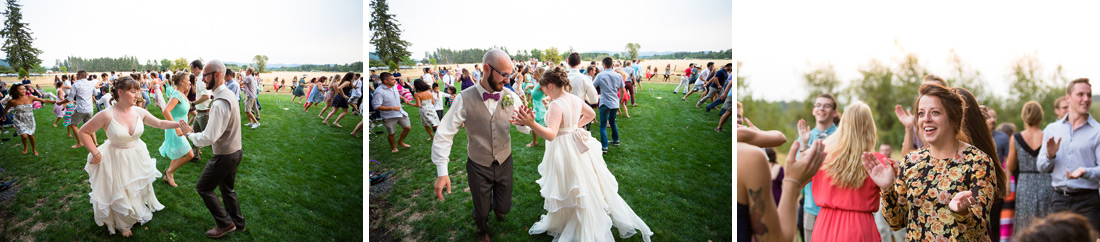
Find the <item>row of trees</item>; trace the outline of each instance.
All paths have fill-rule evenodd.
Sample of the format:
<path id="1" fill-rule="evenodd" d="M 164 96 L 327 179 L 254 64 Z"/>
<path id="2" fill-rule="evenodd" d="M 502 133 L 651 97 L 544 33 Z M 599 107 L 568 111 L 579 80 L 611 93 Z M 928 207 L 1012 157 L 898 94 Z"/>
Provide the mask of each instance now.
<path id="1" fill-rule="evenodd" d="M 81 57 L 76 57 L 70 56 L 63 60 L 56 60 L 56 66 L 51 70 L 63 72 L 82 70 L 93 72 L 125 71 L 134 70 L 158 70 L 186 68 L 190 62 L 185 58 L 181 58 L 174 60 L 163 59 L 159 60 L 148 60 L 142 64 L 136 57 L 128 56 L 124 56 L 116 58 L 108 57 L 104 57 L 85 59 Z"/>
<path id="2" fill-rule="evenodd" d="M 842 112 L 847 105 L 858 100 L 864 102 L 871 108 L 878 131 L 879 142 L 898 147 L 903 142 L 904 129 L 894 114 L 895 104 L 911 110 L 917 96 L 917 91 L 924 75 L 930 74 L 926 67 L 915 54 L 908 53 L 896 63 L 890 64 L 873 59 L 859 68 L 859 76 L 842 85 L 833 66 L 827 64 L 814 67 L 801 75 L 809 94 L 801 100 L 791 101 L 767 101 L 754 98 L 747 79 L 739 74 L 737 78 L 738 100 L 743 103 L 745 116 L 762 129 L 779 130 L 789 137 L 797 137 L 796 122 L 804 118 L 809 123 L 813 123 L 812 106 L 814 98 L 821 93 L 830 93 L 838 97 L 838 110 Z M 996 95 L 986 87 L 985 77 L 952 51 L 950 60 L 951 70 L 944 73 L 933 73 L 946 79 L 948 85 L 965 88 L 971 91 L 980 103 L 996 110 L 998 123 L 1014 123 L 1018 130 L 1024 128 L 1020 114 L 1023 103 L 1033 100 L 1037 101 L 1044 107 L 1044 124 L 1054 121 L 1053 101 L 1064 94 L 1068 80 L 1061 65 L 1055 66 L 1053 73 L 1044 74 L 1042 65 L 1035 54 L 1025 55 L 1011 61 L 1011 73 L 1005 73 L 1010 87 L 1007 95 Z M 791 142 L 777 149 L 784 153 Z M 1100 111 L 1100 107 L 1093 107 L 1095 111 Z"/>
<path id="3" fill-rule="evenodd" d="M 363 62 L 360 61 L 352 63 L 340 65 L 341 64 L 331 64 L 319 65 L 309 64 L 301 65 L 293 67 L 284 67 L 269 69 L 272 71 L 310 71 L 333 72 L 362 72 L 364 69 Z"/>
<path id="4" fill-rule="evenodd" d="M 732 49 L 728 49 L 721 51 L 710 51 L 688 52 L 676 52 L 671 54 L 659 55 L 655 55 L 647 57 L 644 57 L 644 59 L 728 59 L 732 58 Z"/>

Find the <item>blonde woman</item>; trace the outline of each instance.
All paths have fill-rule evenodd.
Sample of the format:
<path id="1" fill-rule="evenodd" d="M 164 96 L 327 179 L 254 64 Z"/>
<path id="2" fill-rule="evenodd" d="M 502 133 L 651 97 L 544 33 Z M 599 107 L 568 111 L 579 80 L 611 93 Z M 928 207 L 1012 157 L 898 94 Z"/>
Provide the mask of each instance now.
<path id="1" fill-rule="evenodd" d="M 880 236 L 872 213 L 879 209 L 879 188 L 869 176 L 862 163 L 863 156 L 870 156 L 876 144 L 876 126 L 869 107 L 865 103 L 857 102 L 845 108 L 840 125 L 836 132 L 825 140 L 826 157 L 821 171 L 814 176 L 811 184 L 816 202 L 821 208 L 815 222 L 814 232 L 810 241 L 880 241 Z"/>

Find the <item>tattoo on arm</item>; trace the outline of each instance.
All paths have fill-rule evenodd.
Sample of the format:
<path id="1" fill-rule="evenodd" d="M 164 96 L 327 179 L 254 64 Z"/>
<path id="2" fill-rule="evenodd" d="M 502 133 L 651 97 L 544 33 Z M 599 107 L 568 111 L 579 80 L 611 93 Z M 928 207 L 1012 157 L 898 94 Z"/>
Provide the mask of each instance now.
<path id="1" fill-rule="evenodd" d="M 765 203 L 766 201 L 763 193 L 763 189 L 762 187 L 755 190 L 751 189 L 748 189 L 749 197 L 751 201 L 750 214 L 750 220 L 754 235 L 760 236 L 764 235 L 769 231 L 763 221 L 765 212 Z"/>

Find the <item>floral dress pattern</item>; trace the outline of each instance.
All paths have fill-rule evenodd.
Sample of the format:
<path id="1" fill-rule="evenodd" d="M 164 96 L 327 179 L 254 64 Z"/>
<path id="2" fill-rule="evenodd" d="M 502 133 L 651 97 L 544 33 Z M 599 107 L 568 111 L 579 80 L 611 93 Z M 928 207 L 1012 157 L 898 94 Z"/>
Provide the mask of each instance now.
<path id="1" fill-rule="evenodd" d="M 957 154 L 951 159 L 938 159 L 931 157 L 929 148 L 922 148 L 907 155 L 906 160 L 899 165 L 900 170 L 894 183 L 893 189 L 882 190 L 883 215 L 893 229 L 907 228 L 906 241 L 990 241 L 987 230 L 989 222 L 988 215 L 996 189 L 996 184 L 991 157 L 971 145 L 966 145 L 961 154 Z M 976 204 L 969 209 L 969 214 L 963 215 L 951 211 L 948 205 L 954 195 L 963 191 L 969 191 L 976 186 L 981 188 L 974 197 Z"/>

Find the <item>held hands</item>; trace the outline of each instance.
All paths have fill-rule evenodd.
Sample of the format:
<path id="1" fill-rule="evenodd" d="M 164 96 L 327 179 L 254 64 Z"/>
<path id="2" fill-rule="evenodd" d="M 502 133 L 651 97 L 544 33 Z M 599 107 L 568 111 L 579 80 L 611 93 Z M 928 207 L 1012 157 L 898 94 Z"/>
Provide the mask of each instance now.
<path id="1" fill-rule="evenodd" d="M 975 205 L 972 191 L 963 191 L 954 195 L 952 199 L 949 203 L 949 208 L 950 210 L 960 214 L 968 214 L 971 206 Z"/>
<path id="2" fill-rule="evenodd" d="M 1059 149 L 1061 140 L 1062 140 L 1060 136 L 1056 142 L 1053 137 L 1051 137 L 1047 140 L 1046 144 L 1047 148 L 1047 157 L 1050 158 L 1054 158 L 1056 154 L 1056 153 Z"/>
<path id="3" fill-rule="evenodd" d="M 795 155 L 799 149 L 801 141 L 796 141 L 791 147 L 787 157 L 786 168 L 789 177 L 796 179 L 800 182 L 800 186 L 806 184 L 818 171 L 828 153 L 824 151 L 822 141 L 819 140 L 813 143 L 806 151 L 802 153 L 801 157 L 796 160 Z"/>
<path id="4" fill-rule="evenodd" d="M 895 161 L 887 159 L 887 164 L 880 163 L 876 157 L 871 152 L 864 152 L 861 157 L 863 161 L 862 164 L 876 185 L 878 185 L 881 190 L 889 189 L 894 181 L 898 167 Z"/>
<path id="5" fill-rule="evenodd" d="M 510 122 L 515 125 L 528 126 L 532 126 L 535 124 L 533 111 L 526 106 L 519 106 L 513 116 Z"/>
<path id="6" fill-rule="evenodd" d="M 192 127 L 191 127 L 184 122 L 183 120 L 179 120 L 178 122 L 179 124 L 179 128 L 177 132 L 177 134 L 179 134 L 182 136 L 184 134 L 192 133 L 193 131 Z M 181 133 L 182 131 L 182 135 Z"/>
<path id="7" fill-rule="evenodd" d="M 434 190 L 436 195 L 439 200 L 444 200 L 443 193 L 443 187 L 447 187 L 446 192 L 447 194 L 451 193 L 451 182 L 449 178 L 449 176 L 439 176 L 434 183 Z"/>

